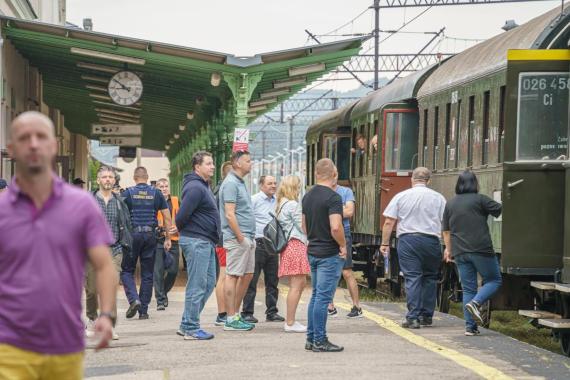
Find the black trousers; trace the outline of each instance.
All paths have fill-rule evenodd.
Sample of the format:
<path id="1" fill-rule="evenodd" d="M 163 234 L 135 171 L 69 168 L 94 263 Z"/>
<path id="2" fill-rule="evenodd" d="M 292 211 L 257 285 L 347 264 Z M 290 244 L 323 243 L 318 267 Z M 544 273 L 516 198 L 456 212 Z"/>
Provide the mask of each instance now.
<path id="1" fill-rule="evenodd" d="M 254 305 L 256 294 L 258 280 L 263 269 L 264 276 L 266 299 L 266 314 L 270 315 L 278 312 L 277 306 L 278 294 L 278 276 L 279 256 L 274 254 L 267 253 L 262 239 L 256 239 L 257 246 L 255 253 L 255 271 L 243 301 L 243 307 L 242 314 L 254 315 Z"/>

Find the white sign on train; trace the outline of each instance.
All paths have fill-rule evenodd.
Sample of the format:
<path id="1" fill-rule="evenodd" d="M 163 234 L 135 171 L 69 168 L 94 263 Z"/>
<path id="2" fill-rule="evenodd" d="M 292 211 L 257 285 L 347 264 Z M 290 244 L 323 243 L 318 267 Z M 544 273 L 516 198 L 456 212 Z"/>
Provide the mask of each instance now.
<path id="1" fill-rule="evenodd" d="M 91 135 L 109 135 L 118 136 L 133 135 L 140 136 L 142 132 L 142 126 L 139 124 L 93 124 L 91 127 Z"/>
<path id="2" fill-rule="evenodd" d="M 99 140 L 101 145 L 107 145 L 130 146 L 141 146 L 141 137 L 125 136 L 109 137 L 103 136 L 99 138 Z"/>

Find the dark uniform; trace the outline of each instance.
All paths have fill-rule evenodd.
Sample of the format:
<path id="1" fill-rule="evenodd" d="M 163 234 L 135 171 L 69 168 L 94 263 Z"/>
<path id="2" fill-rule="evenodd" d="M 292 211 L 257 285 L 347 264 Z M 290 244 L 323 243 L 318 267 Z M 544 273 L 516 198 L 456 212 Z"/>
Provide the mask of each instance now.
<path id="1" fill-rule="evenodd" d="M 157 242 L 155 230 L 158 224 L 156 215 L 159 210 L 169 209 L 166 200 L 159 190 L 146 184 L 139 184 L 129 188 L 123 193 L 127 205 L 131 213 L 131 219 L 133 227 L 133 246 L 132 255 L 123 258 L 122 265 L 121 278 L 129 304 L 140 301 L 139 315 L 146 315 L 152 294 L 155 253 Z M 138 294 L 134 278 L 137 261 L 140 257 L 141 269 L 141 285 Z"/>

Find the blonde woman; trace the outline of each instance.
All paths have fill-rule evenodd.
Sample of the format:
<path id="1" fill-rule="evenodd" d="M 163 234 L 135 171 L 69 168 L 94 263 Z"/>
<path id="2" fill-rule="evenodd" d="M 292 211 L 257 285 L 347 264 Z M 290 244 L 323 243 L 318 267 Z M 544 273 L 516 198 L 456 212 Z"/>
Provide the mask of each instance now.
<path id="1" fill-rule="evenodd" d="M 307 327 L 296 321 L 295 316 L 298 304 L 306 283 L 306 275 L 310 273 L 310 268 L 307 255 L 307 239 L 302 230 L 302 214 L 301 205 L 298 201 L 301 188 L 301 182 L 299 177 L 295 176 L 286 176 L 282 181 L 277 192 L 277 211 L 278 219 L 287 235 L 290 232 L 288 244 L 281 254 L 278 275 L 281 278 L 286 276 L 289 280 L 289 291 L 287 297 L 287 309 L 286 322 L 283 329 L 288 332 L 306 333 Z"/>

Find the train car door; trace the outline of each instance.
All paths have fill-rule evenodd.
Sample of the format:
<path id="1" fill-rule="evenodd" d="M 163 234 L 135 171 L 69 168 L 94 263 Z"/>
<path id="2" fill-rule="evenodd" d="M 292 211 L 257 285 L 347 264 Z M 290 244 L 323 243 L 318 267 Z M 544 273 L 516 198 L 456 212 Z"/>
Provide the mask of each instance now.
<path id="1" fill-rule="evenodd" d="M 507 89 L 505 147 L 505 156 L 502 197 L 503 203 L 503 219 L 501 267 L 504 272 L 516 275 L 554 275 L 562 266 L 565 230 L 565 210 L 568 206 L 570 188 L 567 172 L 568 165 L 569 109 L 570 75 L 568 69 L 570 51 L 565 52 L 566 59 L 561 59 L 560 51 L 545 50 L 523 51 L 510 51 L 507 72 Z"/>
<path id="2" fill-rule="evenodd" d="M 417 109 L 409 109 L 401 108 L 399 109 L 384 109 L 383 116 L 382 153 L 380 185 L 379 183 L 380 195 L 380 226 L 384 224 L 383 212 L 389 203 L 395 195 L 411 186 L 410 178 L 413 170 L 417 164 L 418 130 L 419 132 L 419 118 Z"/>

